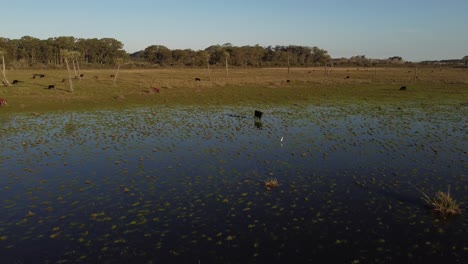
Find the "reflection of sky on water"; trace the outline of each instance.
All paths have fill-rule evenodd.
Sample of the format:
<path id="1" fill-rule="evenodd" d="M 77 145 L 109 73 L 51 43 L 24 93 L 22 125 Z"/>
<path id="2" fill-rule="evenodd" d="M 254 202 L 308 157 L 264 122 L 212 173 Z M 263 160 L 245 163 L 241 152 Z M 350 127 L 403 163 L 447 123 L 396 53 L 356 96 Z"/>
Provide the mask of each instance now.
<path id="1" fill-rule="evenodd" d="M 223 261 L 223 255 L 241 261 L 252 260 L 257 253 L 265 261 L 285 260 L 272 253 L 279 252 L 298 261 L 320 258 L 338 244 L 344 244 L 336 261 L 358 258 L 352 254 L 354 247 L 372 247 L 372 239 L 388 241 L 385 248 L 420 254 L 422 259 L 439 256 L 440 252 L 400 248 L 399 239 L 388 227 L 392 226 L 406 230 L 405 243 L 409 246 L 431 238 L 424 233 L 432 219 L 408 183 L 415 184 L 431 193 L 451 185 L 455 196 L 466 203 L 466 153 L 467 145 L 466 116 L 446 111 L 434 112 L 386 107 L 371 110 L 361 107 L 311 107 L 265 108 L 261 130 L 253 125 L 253 108 L 217 108 L 145 109 L 114 112 L 110 111 L 34 116 L 18 116 L 2 121 L 0 172 L 3 204 L 0 219 L 0 235 L 8 236 L 0 252 L 10 260 L 21 260 L 21 247 L 27 245 L 41 252 L 55 246 L 58 252 L 43 257 L 55 260 L 79 258 L 85 252 L 91 259 L 106 258 L 112 260 L 117 251 L 138 255 L 140 260 L 160 255 L 164 261 L 176 256 L 197 261 L 196 249 L 207 249 L 205 259 Z M 467 222 L 456 221 L 439 239 L 449 246 L 460 246 L 466 243 L 459 231 Z M 391 252 L 363 249 L 360 254 L 368 259 L 394 256 Z M 280 181 L 280 189 L 266 192 L 261 181 L 273 176 Z M 55 232 L 74 249 L 64 247 L 48 237 Z M 318 246 L 312 250 L 297 239 Z M 34 211 L 34 218 L 24 217 L 28 211 Z M 102 248 L 116 248 L 110 253 L 103 253 Z M 105 212 L 104 216 L 89 217 L 97 212 Z M 421 225 L 412 229 L 415 217 Z M 83 236 L 85 230 L 93 230 L 94 234 Z M 81 249 L 83 240 L 90 244 Z M 249 249 L 239 250 L 249 244 Z M 126 195 L 123 188 L 130 188 Z M 61 231 L 52 231 L 56 226 Z"/>

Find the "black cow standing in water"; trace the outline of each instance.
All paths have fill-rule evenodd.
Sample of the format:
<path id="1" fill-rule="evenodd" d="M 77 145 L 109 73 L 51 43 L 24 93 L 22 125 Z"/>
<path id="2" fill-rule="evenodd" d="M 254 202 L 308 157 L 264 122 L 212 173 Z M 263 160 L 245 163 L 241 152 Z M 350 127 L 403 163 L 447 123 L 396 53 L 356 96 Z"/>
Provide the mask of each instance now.
<path id="1" fill-rule="evenodd" d="M 263 113 L 263 112 L 256 110 L 255 109 L 254 115 L 254 119 L 257 121 L 261 121 L 261 120 Z"/>
<path id="2" fill-rule="evenodd" d="M 254 126 L 259 129 L 262 129 L 262 125 L 263 127 L 261 120 L 263 113 L 263 112 L 256 110 L 255 109 L 254 116 Z"/>

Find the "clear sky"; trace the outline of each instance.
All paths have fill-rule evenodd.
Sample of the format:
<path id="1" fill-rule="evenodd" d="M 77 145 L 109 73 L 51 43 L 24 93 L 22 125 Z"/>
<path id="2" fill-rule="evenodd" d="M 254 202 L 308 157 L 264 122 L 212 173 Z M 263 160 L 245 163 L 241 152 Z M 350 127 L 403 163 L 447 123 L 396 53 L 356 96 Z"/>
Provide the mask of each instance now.
<path id="1" fill-rule="evenodd" d="M 0 0 L 0 37 L 15 39 L 28 36 L 44 39 L 61 36 L 72 36 L 80 38 L 97 38 L 112 37 L 122 42 L 127 53 L 142 50 L 151 45 L 164 45 L 171 49 L 188 48 L 196 50 L 203 49 L 211 45 L 229 43 L 238 46 L 258 44 L 262 46 L 287 45 L 317 46 L 328 51 L 332 57 L 348 57 L 356 55 L 365 55 L 369 58 L 387 58 L 391 56 L 400 56 L 410 61 L 449 59 L 459 59 L 468 54 L 468 0 L 269 0 L 232 0 L 228 1 L 216 0 L 82 0 Z"/>

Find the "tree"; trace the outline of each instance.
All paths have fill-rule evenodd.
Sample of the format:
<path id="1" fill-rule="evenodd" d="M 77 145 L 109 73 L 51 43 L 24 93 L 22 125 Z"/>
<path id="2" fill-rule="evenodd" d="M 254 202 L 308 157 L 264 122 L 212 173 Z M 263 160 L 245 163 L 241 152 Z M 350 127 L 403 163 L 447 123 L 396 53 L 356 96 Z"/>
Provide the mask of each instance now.
<path id="1" fill-rule="evenodd" d="M 70 69 L 68 60 L 71 59 L 73 59 L 73 52 L 71 52 L 67 50 L 60 50 L 61 59 L 62 57 L 64 61 L 65 61 L 68 73 L 69 78 L 70 92 L 72 92 L 74 91 L 73 87 L 72 78 L 71 70 Z"/>
<path id="2" fill-rule="evenodd" d="M 11 85 L 7 79 L 6 75 L 5 58 L 5 52 L 2 50 L 0 50 L 0 54 L 2 58 L 2 68 L 3 84 L 6 86 L 11 86 Z"/>
<path id="3" fill-rule="evenodd" d="M 331 59 L 331 58 L 327 51 L 319 48 L 317 47 L 313 47 L 312 49 L 311 56 L 312 62 L 316 65 L 324 65 L 330 61 Z"/>
<path id="4" fill-rule="evenodd" d="M 463 56 L 462 62 L 464 63 L 465 67 L 468 67 L 468 55 L 464 57 Z"/>
<path id="5" fill-rule="evenodd" d="M 146 60 L 147 61 L 151 63 L 162 65 L 167 64 L 169 64 L 172 58 L 172 54 L 171 50 L 164 46 L 160 45 L 153 45 L 148 47 L 144 50 L 144 51 L 143 55 Z"/>

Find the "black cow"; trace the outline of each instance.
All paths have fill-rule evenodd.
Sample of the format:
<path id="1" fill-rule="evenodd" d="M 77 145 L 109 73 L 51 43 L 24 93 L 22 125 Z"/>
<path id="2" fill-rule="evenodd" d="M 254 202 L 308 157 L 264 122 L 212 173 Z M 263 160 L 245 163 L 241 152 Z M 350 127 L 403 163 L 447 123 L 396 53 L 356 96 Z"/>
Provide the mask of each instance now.
<path id="1" fill-rule="evenodd" d="M 84 74 L 80 74 L 80 77 L 83 78 L 84 76 Z"/>
<path id="2" fill-rule="evenodd" d="M 287 83 L 291 83 L 290 82 L 289 78 L 288 80 L 286 80 Z"/>
<path id="3" fill-rule="evenodd" d="M 12 84 L 16 84 L 22 81 L 17 80 L 14 80 L 13 79 Z"/>
<path id="4" fill-rule="evenodd" d="M 399 90 L 400 91 L 406 91 L 407 90 L 406 86 L 401 86 Z"/>
<path id="5" fill-rule="evenodd" d="M 111 74 L 113 75 L 110 75 L 111 78 L 115 78 L 115 75 Z"/>
<path id="6" fill-rule="evenodd" d="M 256 110 L 255 109 L 254 115 L 254 119 L 258 121 L 262 121 L 261 120 L 263 114 L 263 112 Z"/>
<path id="7" fill-rule="evenodd" d="M 48 85 L 48 89 L 54 89 L 55 87 L 55 85 Z"/>
<path id="8" fill-rule="evenodd" d="M 195 77 L 195 81 L 201 81 L 201 79 L 197 77 L 196 79 Z"/>

